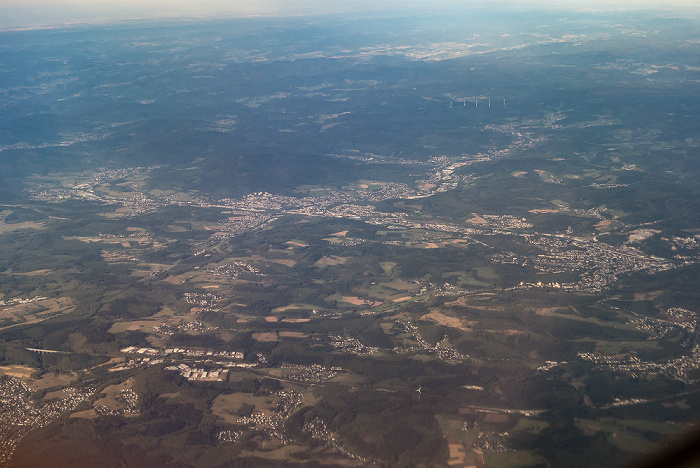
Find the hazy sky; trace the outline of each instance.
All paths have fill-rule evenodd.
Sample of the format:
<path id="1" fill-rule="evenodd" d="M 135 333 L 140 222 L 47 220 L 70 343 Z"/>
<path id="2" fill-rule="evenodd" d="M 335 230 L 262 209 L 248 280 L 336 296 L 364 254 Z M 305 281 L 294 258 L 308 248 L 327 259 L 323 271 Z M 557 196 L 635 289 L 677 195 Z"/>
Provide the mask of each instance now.
<path id="1" fill-rule="evenodd" d="M 479 0 L 283 0 L 0 0 L 0 27 L 28 27 L 40 25 L 57 25 L 71 23 L 121 21 L 131 19 L 175 17 L 208 17 L 262 15 L 300 15 L 341 12 L 380 13 L 394 12 L 399 13 L 409 10 L 442 10 L 455 8 L 492 6 L 497 5 L 502 8 L 564 8 L 580 10 L 598 10 L 642 8 L 683 9 L 697 8 L 698 0 L 504 0 L 500 2 Z"/>

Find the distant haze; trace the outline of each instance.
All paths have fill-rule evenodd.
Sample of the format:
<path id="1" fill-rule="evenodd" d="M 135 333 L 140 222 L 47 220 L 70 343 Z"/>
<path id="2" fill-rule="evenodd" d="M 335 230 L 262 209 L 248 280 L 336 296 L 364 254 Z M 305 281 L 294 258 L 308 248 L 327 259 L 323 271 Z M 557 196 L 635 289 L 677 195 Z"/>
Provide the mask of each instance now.
<path id="1" fill-rule="evenodd" d="M 508 9 L 568 9 L 586 11 L 630 9 L 697 10 L 698 6 L 696 0 L 671 0 L 667 1 L 651 0 L 592 0 L 584 2 L 569 0 L 509 0 L 497 2 L 447 0 L 432 2 L 417 0 L 271 0 L 242 1 L 236 0 L 4 0 L 0 0 L 0 28 L 25 28 L 87 23 L 101 23 L 130 20 L 168 18 L 198 18 L 252 16 L 277 16 L 345 13 L 372 14 L 403 13 L 410 11 L 443 12 L 455 9 L 473 8 Z"/>

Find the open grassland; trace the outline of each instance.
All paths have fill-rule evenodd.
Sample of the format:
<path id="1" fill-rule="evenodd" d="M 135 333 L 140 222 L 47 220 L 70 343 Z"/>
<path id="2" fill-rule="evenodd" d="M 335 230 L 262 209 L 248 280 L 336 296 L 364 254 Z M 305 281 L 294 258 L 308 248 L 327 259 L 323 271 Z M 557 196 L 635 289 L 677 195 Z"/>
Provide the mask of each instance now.
<path id="1" fill-rule="evenodd" d="M 74 308 L 73 300 L 69 297 L 61 297 L 53 299 L 43 299 L 28 303 L 6 306 L 0 308 L 0 319 L 15 323 L 0 328 L 0 330 L 6 329 L 14 326 L 18 324 L 29 324 L 38 323 L 48 319 L 54 317 L 71 312 Z"/>
<path id="2" fill-rule="evenodd" d="M 474 321 L 466 321 L 463 319 L 457 317 L 449 316 L 441 312 L 437 309 L 433 309 L 427 314 L 421 316 L 421 320 L 429 320 L 438 323 L 438 324 L 454 328 L 467 332 L 473 331 L 473 327 L 478 323 Z"/>
<path id="3" fill-rule="evenodd" d="M 30 376 L 38 370 L 27 366 L 17 365 L 11 365 L 9 366 L 0 366 L 0 375 L 5 375 L 18 378 L 25 381 L 34 381 Z"/>
<path id="4" fill-rule="evenodd" d="M 133 386 L 133 381 L 129 379 L 121 383 L 108 386 L 100 393 L 104 395 L 96 400 L 93 405 L 96 406 L 104 406 L 115 411 L 121 410 L 127 408 L 127 405 L 120 396 L 123 390 L 131 390 Z"/>
<path id="5" fill-rule="evenodd" d="M 13 210 L 2 210 L 0 213 L 0 234 L 2 234 L 20 230 L 28 229 L 32 229 L 37 230 L 42 229 L 46 226 L 44 222 L 30 221 L 26 221 L 13 223 L 9 223 L 4 220 L 13 213 Z"/>
<path id="6" fill-rule="evenodd" d="M 62 387 L 67 386 L 76 381 L 79 376 L 75 373 L 69 373 L 45 372 L 38 378 L 30 382 L 31 387 L 38 390 L 56 387 Z"/>

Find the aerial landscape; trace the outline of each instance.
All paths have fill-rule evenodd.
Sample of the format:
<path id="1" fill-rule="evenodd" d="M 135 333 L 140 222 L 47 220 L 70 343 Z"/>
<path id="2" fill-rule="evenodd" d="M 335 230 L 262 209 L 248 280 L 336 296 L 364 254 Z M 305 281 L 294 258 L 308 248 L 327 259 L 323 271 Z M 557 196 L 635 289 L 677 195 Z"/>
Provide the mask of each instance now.
<path id="1" fill-rule="evenodd" d="M 698 428 L 700 382 L 700 16 L 671 11 L 510 11 L 470 8 L 429 14 L 341 14 L 135 21 L 42 28 L 6 28 L 0 36 L 0 467 L 275 467 L 617 467 L 657 451 Z"/>

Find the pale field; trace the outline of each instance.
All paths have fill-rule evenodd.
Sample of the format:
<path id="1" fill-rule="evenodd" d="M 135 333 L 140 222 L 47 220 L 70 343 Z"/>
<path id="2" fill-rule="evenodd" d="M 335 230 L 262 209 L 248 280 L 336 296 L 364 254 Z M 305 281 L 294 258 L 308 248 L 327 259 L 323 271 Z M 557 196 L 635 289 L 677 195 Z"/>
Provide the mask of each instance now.
<path id="1" fill-rule="evenodd" d="M 393 269 L 397 264 L 398 263 L 387 261 L 383 262 L 380 262 L 380 265 L 384 272 L 390 275 Z"/>
<path id="2" fill-rule="evenodd" d="M 103 250 L 100 252 L 104 261 L 112 263 L 121 262 L 129 262 L 138 261 L 132 253 L 127 252 L 111 251 Z"/>
<path id="3" fill-rule="evenodd" d="M 68 386 L 77 378 L 77 374 L 69 374 L 47 373 L 42 376 L 38 379 L 31 382 L 30 386 L 33 388 L 38 390 L 43 389 L 60 386 Z"/>
<path id="4" fill-rule="evenodd" d="M 362 306 L 366 306 L 372 308 L 376 307 L 383 304 L 383 301 L 374 301 L 361 299 L 355 296 L 341 296 L 343 301 L 353 305 Z"/>
<path id="5" fill-rule="evenodd" d="M 275 378 L 279 380 L 284 378 L 286 374 L 290 373 L 288 369 L 278 368 L 266 368 L 264 369 L 259 369 L 259 371 L 268 376 L 271 377 Z"/>
<path id="6" fill-rule="evenodd" d="M 159 319 L 166 318 L 171 319 L 175 317 L 175 315 L 177 315 L 175 311 L 174 311 L 170 308 L 166 306 L 164 306 L 159 312 L 154 315 L 153 316 L 154 319 Z"/>
<path id="7" fill-rule="evenodd" d="M 527 174 L 527 171 L 517 171 L 512 174 L 512 176 L 518 178 L 523 176 Z"/>
<path id="8" fill-rule="evenodd" d="M 355 296 L 342 296 L 342 300 L 351 304 L 356 305 L 367 305 L 366 301 Z"/>
<path id="9" fill-rule="evenodd" d="M 329 257 L 324 257 L 318 260 L 315 264 L 317 266 L 333 266 L 346 263 L 349 257 L 327 256 Z"/>
<path id="10" fill-rule="evenodd" d="M 300 338 L 304 338 L 308 337 L 308 335 L 302 332 L 288 331 L 280 331 L 279 334 L 280 337 Z"/>
<path id="11" fill-rule="evenodd" d="M 497 306 L 492 306 L 478 305 L 477 301 L 482 300 L 489 297 L 493 295 L 493 293 L 484 293 L 470 296 L 463 296 L 454 301 L 448 302 L 444 305 L 450 307 L 459 306 L 463 306 L 481 310 L 500 311 L 504 309 Z"/>
<path id="12" fill-rule="evenodd" d="M 289 305 L 278 307 L 272 310 L 273 313 L 286 312 L 284 311 L 293 310 L 306 310 L 314 308 L 312 307 L 314 306 L 303 304 L 289 304 Z"/>
<path id="13" fill-rule="evenodd" d="M 419 285 L 414 283 L 410 283 L 400 279 L 395 279 L 389 282 L 385 282 L 381 283 L 381 286 L 401 291 L 409 291 L 417 289 L 420 287 Z"/>
<path id="14" fill-rule="evenodd" d="M 504 335 L 509 336 L 520 335 L 524 335 L 529 333 L 527 331 L 512 329 L 503 329 L 505 330 L 497 329 L 499 330 L 484 329 L 483 331 L 485 332 Z"/>
<path id="15" fill-rule="evenodd" d="M 602 220 L 592 226 L 599 231 L 605 230 L 609 228 L 612 221 L 608 220 Z"/>
<path id="16" fill-rule="evenodd" d="M 536 315 L 547 316 L 557 316 L 562 315 L 563 312 L 566 311 L 566 308 L 558 307 L 547 307 L 545 308 L 539 308 L 535 310 Z"/>
<path id="17" fill-rule="evenodd" d="M 464 448 L 461 444 L 452 443 L 448 444 L 449 454 L 449 459 L 447 463 L 449 466 L 462 465 L 464 464 L 465 452 Z"/>
<path id="18" fill-rule="evenodd" d="M 655 290 L 657 291 L 653 291 L 646 293 L 634 293 L 634 299 L 636 302 L 641 301 L 648 301 L 653 300 L 660 296 L 662 293 L 663 295 L 663 290 Z"/>
<path id="19" fill-rule="evenodd" d="M 113 410 L 125 409 L 127 407 L 126 403 L 117 399 L 120 395 L 120 391 L 131 389 L 133 384 L 132 380 L 128 379 L 120 384 L 108 386 L 101 393 L 105 394 L 105 396 L 95 401 L 93 406 L 105 406 Z"/>
<path id="20" fill-rule="evenodd" d="M 22 324 L 31 324 L 40 322 L 50 317 L 69 312 L 73 309 L 73 304 L 71 298 L 67 297 L 61 297 L 54 299 L 47 299 L 25 304 L 19 304 L 7 307 L 0 308 L 0 318 L 9 319 L 20 323 L 0 328 L 1 330 Z"/>
<path id="21" fill-rule="evenodd" d="M 475 213 L 472 213 L 473 217 L 465 221 L 474 224 L 484 225 L 488 223 L 487 222 L 486 220 Z"/>
<path id="22" fill-rule="evenodd" d="M 422 320 L 429 320 L 445 326 L 459 329 L 468 332 L 472 331 L 477 322 L 471 321 L 465 321 L 456 317 L 448 316 L 434 308 L 430 313 L 426 314 L 421 317 Z"/>
<path id="23" fill-rule="evenodd" d="M 143 237 L 114 237 L 110 238 L 92 237 L 64 237 L 65 239 L 72 240 L 79 240 L 88 243 L 95 243 L 100 242 L 105 244 L 120 245 L 126 248 L 132 248 L 132 242 L 139 244 L 140 246 L 151 245 L 155 247 L 160 247 L 162 244 L 153 241 L 150 237 L 145 236 Z"/>
<path id="24" fill-rule="evenodd" d="M 308 247 L 308 244 L 302 243 L 304 242 L 295 241 L 289 240 L 291 241 L 287 241 L 284 243 L 288 244 L 292 246 L 301 247 Z"/>
<path id="25" fill-rule="evenodd" d="M 341 231 L 334 233 L 330 234 L 330 236 L 338 236 L 345 237 L 349 231 L 347 230 L 343 230 L 345 231 Z"/>
<path id="26" fill-rule="evenodd" d="M 360 180 L 359 179 L 358 184 L 372 186 L 385 186 L 388 184 L 387 182 L 379 181 L 364 180 Z"/>
<path id="27" fill-rule="evenodd" d="M 187 232 L 188 230 L 186 227 L 177 225 L 175 224 L 170 224 L 168 225 L 167 226 L 168 230 L 172 232 Z"/>
<path id="28" fill-rule="evenodd" d="M 98 413 L 95 410 L 91 409 L 89 410 L 88 410 L 72 413 L 69 418 L 74 419 L 95 419 L 98 417 Z"/>
<path id="29" fill-rule="evenodd" d="M 114 334 L 121 333 L 128 331 L 133 331 L 152 332 L 155 327 L 160 325 L 164 322 L 161 320 L 139 320 L 141 321 L 120 322 L 114 323 L 107 332 Z"/>
<path id="30" fill-rule="evenodd" d="M 139 270 L 136 270 L 132 273 L 139 273 L 143 275 L 149 274 L 154 272 L 158 272 L 165 271 L 171 267 L 171 265 L 152 263 L 138 263 Z"/>
<path id="31" fill-rule="evenodd" d="M 148 193 L 155 196 L 167 196 L 172 195 L 176 193 L 174 190 L 167 190 L 153 189 L 148 192 Z"/>
<path id="32" fill-rule="evenodd" d="M 411 320 L 412 318 L 409 313 L 404 312 L 402 312 L 386 317 L 387 320 L 398 321 L 400 321 Z"/>
<path id="33" fill-rule="evenodd" d="M 476 270 L 477 274 L 480 278 L 489 279 L 498 279 L 499 277 L 496 273 L 494 269 L 491 267 L 488 266 L 484 267 L 475 267 L 474 270 Z"/>
<path id="34" fill-rule="evenodd" d="M 104 367 L 108 367 L 112 366 L 116 364 L 125 362 L 125 358 L 123 357 L 115 357 L 110 359 L 106 362 L 102 364 L 95 366 L 94 368 Z"/>
<path id="35" fill-rule="evenodd" d="M 17 365 L 11 365 L 9 366 L 0 366 L 0 375 L 5 375 L 18 378 L 25 381 L 32 381 L 31 376 L 37 369 L 25 366 Z"/>
<path id="36" fill-rule="evenodd" d="M 172 284 L 181 284 L 186 282 L 190 282 L 192 280 L 201 276 L 195 271 L 190 271 L 177 275 L 173 276 L 169 276 L 164 280 Z"/>
<path id="37" fill-rule="evenodd" d="M 101 215 L 106 218 L 109 219 L 113 219 L 131 216 L 131 209 L 126 207 L 121 207 L 116 209 L 114 209 L 116 210 L 110 213 L 102 213 Z"/>
<path id="38" fill-rule="evenodd" d="M 340 373 L 328 381 L 334 384 L 339 384 L 345 386 L 353 387 L 367 381 L 361 376 L 350 374 Z"/>
<path id="39" fill-rule="evenodd" d="M 257 341 L 264 342 L 273 342 L 278 341 L 278 338 L 276 333 L 268 332 L 264 332 L 260 333 L 253 333 L 252 337 Z"/>
<path id="40" fill-rule="evenodd" d="M 344 241 L 342 238 L 338 237 L 327 237 L 321 239 L 332 244 L 340 244 Z"/>
<path id="41" fill-rule="evenodd" d="M 656 234 L 661 233 L 662 232 L 658 230 L 646 229 L 639 229 L 631 232 L 629 238 L 629 242 L 639 242 L 651 237 Z"/>
<path id="42" fill-rule="evenodd" d="M 4 219 L 14 211 L 12 210 L 2 210 L 0 213 L 0 234 L 17 230 L 26 229 L 43 229 L 45 226 L 45 224 L 40 222 L 30 221 L 15 223 L 8 224 L 4 222 Z"/>
<path id="43" fill-rule="evenodd" d="M 48 269 L 39 269 L 41 270 L 36 270 L 28 272 L 18 273 L 11 273 L 11 274 L 24 276 L 28 276 L 32 277 L 35 276 L 39 276 L 48 274 L 52 272 L 52 270 Z"/>
<path id="44" fill-rule="evenodd" d="M 212 231 L 219 232 L 223 232 L 222 230 L 226 227 L 223 225 L 219 224 L 217 225 L 210 225 L 202 226 L 202 229 L 206 231 Z"/>
<path id="45" fill-rule="evenodd" d="M 272 263 L 274 263 L 284 265 L 290 267 L 294 267 L 297 263 L 297 261 L 290 259 L 266 259 L 265 261 Z"/>

